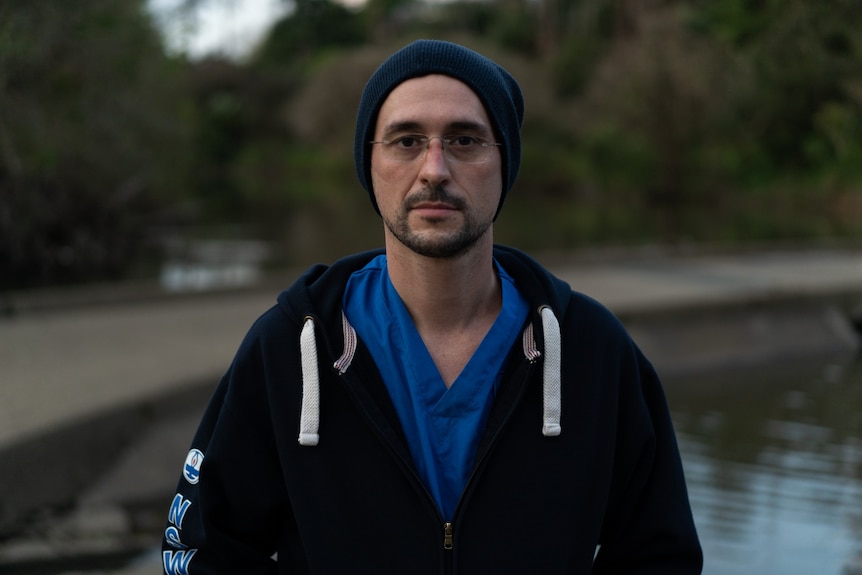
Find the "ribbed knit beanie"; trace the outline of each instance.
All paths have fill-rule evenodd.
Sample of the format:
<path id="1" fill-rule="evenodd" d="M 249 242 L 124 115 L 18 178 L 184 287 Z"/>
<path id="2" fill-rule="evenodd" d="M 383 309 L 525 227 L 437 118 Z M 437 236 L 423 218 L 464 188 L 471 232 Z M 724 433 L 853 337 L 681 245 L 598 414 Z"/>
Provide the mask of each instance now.
<path id="1" fill-rule="evenodd" d="M 369 194 L 374 208 L 379 212 L 372 186 L 370 167 L 370 142 L 374 137 L 378 113 L 383 103 L 393 89 L 408 79 L 434 74 L 450 76 L 464 83 L 476 93 L 489 116 L 497 141 L 501 143 L 502 191 L 497 211 L 498 216 L 506 195 L 516 179 L 520 162 L 520 132 L 524 111 L 523 96 L 515 79 L 499 65 L 474 51 L 450 42 L 434 40 L 418 40 L 399 50 L 382 63 L 366 84 L 358 110 L 354 146 L 355 167 L 360 183 Z"/>

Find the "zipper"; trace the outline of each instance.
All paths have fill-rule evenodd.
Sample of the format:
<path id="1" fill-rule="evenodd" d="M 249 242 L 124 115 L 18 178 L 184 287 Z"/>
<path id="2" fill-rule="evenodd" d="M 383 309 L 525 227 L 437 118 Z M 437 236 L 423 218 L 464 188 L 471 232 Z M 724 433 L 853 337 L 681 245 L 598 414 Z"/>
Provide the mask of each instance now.
<path id="1" fill-rule="evenodd" d="M 424 494 L 425 501 L 429 504 L 429 508 L 439 521 L 444 523 L 444 550 L 451 550 L 453 546 L 453 530 L 451 522 L 446 522 L 438 508 L 436 502 L 413 467 L 401 456 L 381 429 L 377 420 L 368 413 L 363 401 L 347 380 L 352 377 L 346 371 L 340 372 L 336 370 L 343 385 L 354 402 L 363 414 L 367 421 L 371 423 L 371 427 L 375 434 L 384 446 L 390 453 L 406 475 L 411 478 L 417 490 Z"/>
<path id="2" fill-rule="evenodd" d="M 378 422 L 368 412 L 362 399 L 359 398 L 356 392 L 346 379 L 350 378 L 346 368 L 343 372 L 336 368 L 339 378 L 356 405 L 363 413 L 378 437 L 398 462 L 407 475 L 412 477 L 414 482 L 424 494 L 426 499 L 434 513 L 443 523 L 443 550 L 449 552 L 445 554 L 446 572 L 451 572 L 451 552 L 454 546 L 454 531 L 453 522 L 444 520 L 433 498 L 416 472 L 397 452 L 380 428 Z M 476 465 L 471 473 L 463 493 L 466 494 L 487 457 L 509 419 L 526 392 L 527 385 L 522 384 L 512 403 L 512 407 L 501 422 L 485 449 L 480 455 Z M 525 379 L 529 381 L 536 359 L 525 358 L 527 362 Z M 456 518 L 463 501 L 463 495 L 457 504 L 453 514 Z"/>
<path id="3" fill-rule="evenodd" d="M 503 429 L 517 406 L 522 400 L 528 386 L 523 383 L 512 403 L 512 407 L 498 426 L 483 452 L 479 454 L 479 458 L 468 479 L 461 497 L 458 502 L 452 516 L 457 517 L 465 496 L 474 480 L 494 446 Z M 454 539 L 454 532 L 452 522 L 444 522 L 444 550 L 451 551 L 453 547 Z M 528 361 L 524 378 L 528 381 L 531 377 L 535 360 Z"/>

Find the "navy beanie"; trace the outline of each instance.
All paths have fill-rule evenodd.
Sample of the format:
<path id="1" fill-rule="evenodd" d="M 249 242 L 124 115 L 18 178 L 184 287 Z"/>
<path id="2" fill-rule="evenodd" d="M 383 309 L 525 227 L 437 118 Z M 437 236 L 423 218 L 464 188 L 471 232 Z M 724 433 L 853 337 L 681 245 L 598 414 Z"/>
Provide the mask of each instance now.
<path id="1" fill-rule="evenodd" d="M 370 168 L 370 142 L 374 137 L 378 113 L 383 103 L 393 89 L 408 79 L 434 74 L 450 76 L 466 84 L 476 93 L 485 108 L 500 146 L 502 163 L 502 194 L 497 210 L 499 214 L 504 198 L 516 179 L 520 162 L 520 132 L 524 111 L 523 96 L 515 79 L 503 68 L 484 56 L 457 44 L 435 40 L 418 40 L 401 49 L 386 60 L 371 77 L 365 87 L 358 110 L 354 146 L 355 167 L 360 183 L 369 194 L 375 210 L 379 211 L 372 187 Z"/>

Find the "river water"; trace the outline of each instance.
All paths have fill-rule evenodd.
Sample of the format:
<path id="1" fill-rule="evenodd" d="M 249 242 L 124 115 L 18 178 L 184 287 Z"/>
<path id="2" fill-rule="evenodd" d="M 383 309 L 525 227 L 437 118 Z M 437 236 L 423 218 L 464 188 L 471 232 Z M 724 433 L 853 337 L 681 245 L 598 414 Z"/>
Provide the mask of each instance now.
<path id="1" fill-rule="evenodd" d="M 704 575 L 862 575 L 862 360 L 848 363 L 819 364 L 664 381 L 680 443 L 693 511 L 705 553 Z"/>

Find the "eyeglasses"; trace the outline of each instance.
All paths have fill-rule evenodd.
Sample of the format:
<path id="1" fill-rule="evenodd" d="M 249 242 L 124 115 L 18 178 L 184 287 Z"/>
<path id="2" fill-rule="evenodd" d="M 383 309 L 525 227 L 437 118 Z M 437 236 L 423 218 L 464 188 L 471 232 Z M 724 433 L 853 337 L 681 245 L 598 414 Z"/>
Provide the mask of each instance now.
<path id="1" fill-rule="evenodd" d="M 368 143 L 381 145 L 381 151 L 385 160 L 400 163 L 408 163 L 413 162 L 423 156 L 430 146 L 430 142 L 435 139 L 440 140 L 445 158 L 453 163 L 480 164 L 486 162 L 490 155 L 490 151 L 493 147 L 502 145 L 499 143 L 486 141 L 479 137 L 471 135 L 455 135 L 446 137 L 434 136 L 429 136 L 422 134 L 410 134 L 397 137 L 392 140 L 372 141 Z"/>

